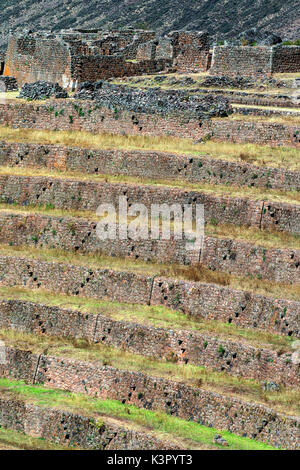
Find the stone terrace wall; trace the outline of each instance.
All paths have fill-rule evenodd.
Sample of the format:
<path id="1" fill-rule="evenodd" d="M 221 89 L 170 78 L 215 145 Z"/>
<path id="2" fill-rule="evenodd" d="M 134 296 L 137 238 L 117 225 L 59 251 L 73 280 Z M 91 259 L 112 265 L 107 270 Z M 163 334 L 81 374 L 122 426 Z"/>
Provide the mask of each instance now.
<path id="1" fill-rule="evenodd" d="M 206 94 L 212 94 L 216 96 L 220 96 L 221 95 L 228 99 L 230 103 L 235 104 L 241 104 L 262 106 L 275 107 L 288 107 L 295 108 L 300 107 L 300 96 L 296 94 L 292 94 L 283 92 L 276 94 L 272 94 L 265 92 L 258 92 L 260 93 L 233 90 L 225 89 L 221 89 L 199 88 L 197 93 Z"/>
<path id="2" fill-rule="evenodd" d="M 56 248 L 68 251 L 88 253 L 101 253 L 106 256 L 136 259 L 161 263 L 175 263 L 187 265 L 203 265 L 214 271 L 219 271 L 242 276 L 253 276 L 257 278 L 286 283 L 300 283 L 300 250 L 267 248 L 238 240 L 205 236 L 203 247 L 192 250 L 187 249 L 187 240 L 174 240 L 172 235 L 171 240 L 151 240 L 150 235 L 148 240 L 134 240 L 130 238 L 123 240 L 116 239 L 113 243 L 109 240 L 102 240 L 97 236 L 95 228 L 96 222 L 82 218 L 62 217 L 56 217 L 32 213 L 24 214 L 0 212 L 0 243 L 4 243 L 19 246 L 29 246 L 49 248 Z"/>
<path id="3" fill-rule="evenodd" d="M 37 406 L 4 396 L 0 396 L 0 426 L 6 428 L 12 429 L 30 436 L 37 437 L 59 444 L 77 448 L 107 450 L 126 450 L 177 449 L 178 447 L 169 442 L 164 442 L 157 439 L 151 434 L 146 434 L 141 431 L 130 430 L 102 416 L 102 424 L 98 425 L 92 417 L 73 413 L 66 411 Z"/>
<path id="4" fill-rule="evenodd" d="M 3 203 L 17 203 L 26 206 L 31 204 L 36 205 L 52 204 L 55 208 L 96 210 L 101 203 L 110 203 L 118 207 L 120 196 L 126 196 L 128 205 L 138 202 L 143 203 L 150 212 L 152 204 L 186 204 L 190 203 L 204 204 L 205 214 L 205 219 L 208 223 L 212 218 L 219 223 L 231 223 L 248 226 L 260 226 L 263 213 L 265 226 L 275 226 L 280 230 L 292 231 L 294 233 L 300 233 L 300 223 L 289 221 L 288 216 L 298 216 L 300 207 L 289 204 L 282 205 L 282 210 L 279 203 L 270 203 L 270 212 L 276 206 L 276 218 L 277 224 L 273 221 L 274 217 L 268 217 L 267 209 L 263 211 L 263 202 L 242 198 L 219 197 L 209 193 L 193 191 L 185 191 L 180 189 L 157 186 L 87 181 L 46 177 L 36 177 L 0 175 L 0 189 Z M 281 222 L 281 211 L 283 215 Z"/>
<path id="5" fill-rule="evenodd" d="M 37 215 L 19 216 L 15 214 L 6 215 L 0 212 L 0 242 L 15 245 L 29 245 L 37 247 L 54 248 L 90 253 L 101 253 L 108 256 L 127 257 L 134 259 L 142 259 L 148 261 L 154 261 L 163 263 L 198 264 L 200 257 L 200 249 L 190 250 L 186 249 L 187 240 L 176 240 L 171 233 L 171 240 L 152 240 L 149 234 L 149 240 L 144 240 L 136 241 L 130 238 L 123 240 L 116 239 L 112 244 L 112 240 L 100 240 L 96 233 L 95 226 L 97 222 L 79 218 L 58 217 L 54 218 L 45 217 Z M 295 278 L 298 273 L 294 273 Z"/>
<path id="6" fill-rule="evenodd" d="M 136 184 L 129 184 L 87 181 L 82 181 L 75 179 L 64 179 L 52 177 L 5 175 L 0 175 L 0 188 L 2 202 L 10 204 L 17 203 L 25 206 L 30 205 L 45 205 L 50 204 L 57 208 L 86 210 L 95 211 L 101 203 L 111 203 L 117 208 L 119 204 L 119 196 L 126 196 L 128 204 L 143 203 L 151 214 L 152 204 L 204 204 L 205 222 L 243 225 L 266 229 L 274 229 L 300 235 L 300 205 L 269 201 L 258 201 L 246 198 L 234 198 L 227 195 L 217 197 L 215 194 L 198 191 L 187 191 L 177 188 Z"/>
<path id="7" fill-rule="evenodd" d="M 261 145 L 282 146 L 282 145 L 300 148 L 300 124 L 283 124 L 275 122 L 261 121 L 250 121 L 221 119 L 223 120 L 214 119 L 203 124 L 203 134 L 212 138 L 211 140 L 223 142 L 229 141 L 235 143 L 252 143 Z"/>
<path id="8" fill-rule="evenodd" d="M 57 170 L 79 171 L 85 173 L 94 174 L 100 170 L 102 174 L 127 175 L 153 179 L 178 180 L 196 183 L 227 184 L 241 186 L 246 186 L 300 191 L 300 171 L 291 171 L 281 168 L 264 167 L 238 161 L 228 161 L 204 155 L 197 156 L 154 151 L 103 150 L 90 148 L 68 147 L 64 146 L 0 141 L 0 159 L 3 166 L 15 166 L 27 168 L 47 168 Z"/>
<path id="9" fill-rule="evenodd" d="M 49 100 L 44 104 L 36 105 L 29 103 L 8 102 L 0 105 L 0 125 L 16 128 L 31 128 L 55 130 L 84 130 L 92 132 L 106 132 L 115 134 L 132 135 L 170 136 L 195 139 L 210 138 L 217 140 L 237 142 L 250 142 L 259 144 L 278 145 L 284 145 L 300 147 L 300 126 L 296 124 L 286 124 L 264 121 L 241 121 L 224 118 L 201 121 L 185 117 L 172 115 L 166 116 L 142 113 L 134 113 L 118 109 L 110 110 L 88 101 Z"/>
<path id="10" fill-rule="evenodd" d="M 120 272 L 107 269 L 97 269 L 91 266 L 80 266 L 63 263 L 49 262 L 38 259 L 28 259 L 16 256 L 0 256 L 0 286 L 25 286 L 32 289 L 44 288 L 60 293 L 131 303 L 154 305 L 163 305 L 200 319 L 202 318 L 230 323 L 245 327 L 256 328 L 295 337 L 300 337 L 300 302 L 269 297 L 228 287 L 191 281 L 183 281 L 154 276 L 141 275 L 128 272 Z"/>
<path id="11" fill-rule="evenodd" d="M 138 354 L 185 364 L 192 364 L 220 371 L 225 371 L 233 375 L 246 377 L 261 381 L 268 381 L 272 380 L 287 386 L 300 386 L 300 365 L 294 364 L 291 358 L 291 353 L 278 354 L 267 345 L 261 344 L 257 347 L 241 341 L 216 338 L 213 333 L 178 330 L 171 330 L 122 321 L 116 321 L 98 313 L 98 315 L 23 301 L 3 300 L 0 304 L 0 328 L 7 329 L 13 329 L 38 334 L 72 338 L 84 338 L 91 342 L 99 343 L 127 350 Z"/>
<path id="12" fill-rule="evenodd" d="M 213 75 L 225 75 L 232 76 L 237 75 L 248 76 L 271 75 L 272 71 L 271 65 L 272 63 L 272 48 L 263 46 L 215 46 L 213 49 L 212 66 L 209 72 Z"/>
<path id="13" fill-rule="evenodd" d="M 106 399 L 114 399 L 143 408 L 163 411 L 178 417 L 219 429 L 227 429 L 234 433 L 286 448 L 295 449 L 299 448 L 299 418 L 277 413 L 262 405 L 249 403 L 236 398 L 197 388 L 162 378 L 149 376 L 143 373 L 124 370 L 119 370 L 109 366 L 100 366 L 95 363 L 86 362 L 42 355 L 38 356 L 27 351 L 18 351 L 6 347 L 6 364 L 0 364 L 0 375 L 27 381 L 45 384 L 50 388 L 66 389 L 75 392 Z M 31 375 L 34 366 L 35 375 Z"/>

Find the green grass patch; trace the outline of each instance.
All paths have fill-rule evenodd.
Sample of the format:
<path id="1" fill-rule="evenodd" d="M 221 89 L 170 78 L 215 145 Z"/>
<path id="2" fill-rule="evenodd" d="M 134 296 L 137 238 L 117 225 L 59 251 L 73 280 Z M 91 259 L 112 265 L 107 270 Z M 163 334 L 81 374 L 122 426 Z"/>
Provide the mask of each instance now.
<path id="1" fill-rule="evenodd" d="M 3 450 L 75 450 L 75 448 L 68 447 L 56 444 L 48 441 L 41 438 L 37 438 L 29 436 L 25 434 L 11 429 L 6 429 L 0 426 L 0 451 Z"/>

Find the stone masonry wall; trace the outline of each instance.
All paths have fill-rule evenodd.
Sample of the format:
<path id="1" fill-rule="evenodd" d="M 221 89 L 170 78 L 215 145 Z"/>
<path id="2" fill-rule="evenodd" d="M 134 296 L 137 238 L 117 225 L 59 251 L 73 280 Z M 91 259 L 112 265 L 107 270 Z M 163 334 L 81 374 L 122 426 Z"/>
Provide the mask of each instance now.
<path id="1" fill-rule="evenodd" d="M 100 170 L 102 174 L 127 175 L 153 179 L 177 180 L 195 183 L 205 183 L 269 188 L 292 191 L 300 191 L 300 172 L 280 168 L 259 166 L 240 161 L 228 161 L 204 155 L 197 156 L 154 151 L 104 150 L 41 144 L 0 141 L 0 158 L 2 166 L 12 166 L 28 168 L 47 168 L 57 170 L 77 171 L 92 174 Z"/>
<path id="2" fill-rule="evenodd" d="M 278 46 L 273 48 L 272 67 L 272 73 L 295 73 L 300 72 L 300 46 Z"/>
<path id="3" fill-rule="evenodd" d="M 10 39 L 5 62 L 4 75 L 16 77 L 19 87 L 28 82 L 34 82 L 39 80 L 43 80 L 53 82 L 57 82 L 63 86 L 63 79 L 69 83 L 72 77 L 70 72 L 71 60 L 70 50 L 67 43 L 53 39 L 49 39 L 45 40 L 28 36 L 22 37 L 13 37 Z"/>
<path id="4" fill-rule="evenodd" d="M 223 75 L 232 76 L 237 75 L 248 76 L 271 75 L 272 71 L 272 48 L 263 46 L 215 46 L 213 49 L 212 66 L 209 72 L 213 75 Z"/>
<path id="5" fill-rule="evenodd" d="M 210 71 L 212 75 L 226 75 L 231 76 L 235 75 L 250 76 L 268 76 L 274 73 L 295 73 L 300 71 L 300 46 L 276 46 L 272 47 L 260 46 L 215 46 L 213 50 L 212 65 Z"/>
<path id="6" fill-rule="evenodd" d="M 217 196 L 211 193 L 198 191 L 186 191 L 182 189 L 158 186 L 88 181 L 73 179 L 64 179 L 52 177 L 33 177 L 9 175 L 0 175 L 0 189 L 2 202 L 11 204 L 15 203 L 26 206 L 31 205 L 43 205 L 51 204 L 54 208 L 87 210 L 94 211 L 103 203 L 111 203 L 118 209 L 120 196 L 127 198 L 128 207 L 138 202 L 144 204 L 151 215 L 151 204 L 204 204 L 205 222 L 243 225 L 266 229 L 274 229 L 300 235 L 300 205 L 270 201 L 258 201 L 246 198 L 234 198 L 226 195 L 222 196 Z"/>
<path id="7" fill-rule="evenodd" d="M 236 398 L 209 391 L 158 377 L 152 377 L 140 372 L 121 370 L 108 366 L 102 366 L 92 363 L 42 355 L 38 356 L 27 351 L 22 351 L 6 348 L 6 363 L 0 366 L 0 375 L 36 383 L 46 384 L 47 388 L 62 389 L 106 399 L 114 399 L 143 408 L 161 411 L 208 426 L 222 430 L 226 429 L 234 433 L 286 448 L 295 449 L 299 448 L 299 418 L 278 413 L 262 405 L 249 403 Z M 32 367 L 35 363 L 34 374 L 32 376 Z"/>
<path id="8" fill-rule="evenodd" d="M 73 413 L 66 410 L 48 408 L 38 406 L 8 397 L 4 395 L 0 396 L 0 426 L 6 428 L 12 429 L 30 436 L 45 439 L 45 440 L 67 446 L 84 449 L 113 450 L 131 450 L 174 449 L 179 448 L 170 442 L 164 442 L 157 439 L 151 433 L 147 434 L 141 431 L 131 430 L 105 417 L 102 417 L 102 424 L 98 425 L 93 417 Z"/>
<path id="9" fill-rule="evenodd" d="M 187 249 L 187 240 L 174 240 L 173 236 L 168 240 L 151 240 L 150 235 L 148 240 L 136 240 L 129 238 L 125 240 L 101 240 L 97 235 L 95 228 L 97 222 L 83 218 L 63 217 L 44 215 L 32 212 L 25 214 L 12 213 L 0 211 L 0 243 L 18 246 L 32 246 L 42 248 L 55 248 L 67 251 L 86 253 L 100 253 L 106 256 L 136 259 L 168 264 L 199 265 L 205 266 L 214 271 L 226 272 L 244 277 L 251 276 L 256 278 L 285 283 L 300 283 L 300 250 L 267 248 L 248 242 L 227 238 L 204 236 L 203 247 L 192 250 Z"/>
<path id="10" fill-rule="evenodd" d="M 121 77 L 156 73 L 165 69 L 166 65 L 170 65 L 170 61 L 162 59 L 157 60 L 151 59 L 138 62 L 133 62 L 125 61 L 122 57 L 116 56 L 76 56 L 72 57 L 72 75 L 76 85 L 72 87 L 77 89 L 77 84 L 86 81 L 97 81 L 101 79 L 106 79 L 114 77 Z"/>
<path id="11" fill-rule="evenodd" d="M 16 128 L 30 128 L 56 130 L 72 130 L 77 131 L 84 130 L 92 132 L 105 132 L 124 135 L 147 135 L 156 136 L 167 135 L 198 140 L 205 138 L 211 138 L 215 140 L 275 145 L 284 145 L 300 147 L 300 126 L 296 124 L 283 124 L 270 121 L 241 121 L 223 118 L 204 121 L 200 121 L 177 115 L 164 116 L 141 113 L 132 113 L 118 109 L 110 110 L 100 107 L 91 101 L 49 100 L 44 104 L 18 103 L 17 101 L 13 103 L 0 104 L 0 125 Z"/>
<path id="12" fill-rule="evenodd" d="M 200 32 L 180 31 L 175 31 L 168 34 L 168 37 L 171 39 L 173 47 L 174 65 L 178 72 L 184 72 L 188 73 L 195 72 L 207 72 L 209 65 L 210 57 L 209 53 L 210 43 L 209 37 L 207 33 Z"/>
<path id="13" fill-rule="evenodd" d="M 99 269 L 87 264 L 83 266 L 58 262 L 51 262 L 38 259 L 1 255 L 0 260 L 0 286 L 25 286 L 32 289 L 44 288 L 59 293 L 130 303 L 153 305 L 164 305 L 170 308 L 179 310 L 186 314 L 199 319 L 217 320 L 245 327 L 256 328 L 295 337 L 300 337 L 300 303 L 296 301 L 280 299 L 280 292 L 277 298 L 270 297 L 228 287 L 191 281 L 169 279 L 158 276 L 143 275 L 127 272 L 116 271 L 109 269 Z"/>
<path id="14" fill-rule="evenodd" d="M 0 329 L 13 329 L 37 334 L 73 338 L 82 338 L 92 342 L 120 348 L 138 354 L 185 364 L 189 363 L 219 371 L 225 371 L 233 375 L 251 378 L 260 381 L 266 380 L 294 387 L 300 386 L 300 364 L 294 364 L 291 358 L 291 353 L 280 354 L 273 350 L 266 344 L 259 344 L 259 347 L 242 341 L 238 338 L 229 340 L 221 337 L 216 337 L 211 333 L 160 328 L 124 321 L 118 321 L 99 314 L 92 314 L 29 302 L 14 300 L 1 300 L 0 305 Z"/>

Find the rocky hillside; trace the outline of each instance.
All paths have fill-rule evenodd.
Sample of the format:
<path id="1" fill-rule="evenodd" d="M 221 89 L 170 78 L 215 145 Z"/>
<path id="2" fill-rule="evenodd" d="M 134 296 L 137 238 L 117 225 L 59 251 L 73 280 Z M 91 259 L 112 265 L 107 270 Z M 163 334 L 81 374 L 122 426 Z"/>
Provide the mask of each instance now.
<path id="1" fill-rule="evenodd" d="M 300 36 L 300 19 L 297 13 L 298 0 L 255 0 L 251 2 L 247 0 L 89 0 L 82 1 L 56 0 L 1 0 L 1 24 L 0 47 L 4 47 L 10 29 L 14 31 L 25 28 L 58 30 L 72 27 L 97 28 L 125 28 L 129 26 L 157 30 L 164 32 L 177 29 L 198 30 L 208 30 L 214 34 L 215 39 L 230 38 L 235 36 L 242 31 L 255 26 L 261 29 L 266 29 L 280 34 L 286 39 L 294 39 Z"/>

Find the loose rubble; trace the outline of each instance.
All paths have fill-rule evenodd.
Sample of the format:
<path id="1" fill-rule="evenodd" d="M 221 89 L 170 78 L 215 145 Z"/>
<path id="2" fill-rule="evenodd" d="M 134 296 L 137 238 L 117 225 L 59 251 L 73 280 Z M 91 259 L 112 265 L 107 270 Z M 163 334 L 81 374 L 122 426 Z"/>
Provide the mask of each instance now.
<path id="1" fill-rule="evenodd" d="M 54 83 L 42 81 L 38 81 L 33 83 L 25 83 L 22 88 L 18 97 L 18 98 L 22 98 L 36 100 L 45 99 L 50 97 L 59 98 L 67 98 L 68 94 L 58 83 Z"/>
<path id="2" fill-rule="evenodd" d="M 232 113 L 232 109 L 227 98 L 210 95 L 201 95 L 196 94 L 190 95 L 186 92 L 179 90 L 162 90 L 159 88 L 136 89 L 126 86 L 113 84 L 103 81 L 96 82 L 86 82 L 82 83 L 74 98 L 82 100 L 94 100 L 103 106 L 113 109 L 124 109 L 139 113 L 152 113 L 164 115 L 169 114 L 183 115 L 183 114 L 200 119 L 209 119 L 213 117 L 225 117 Z"/>

